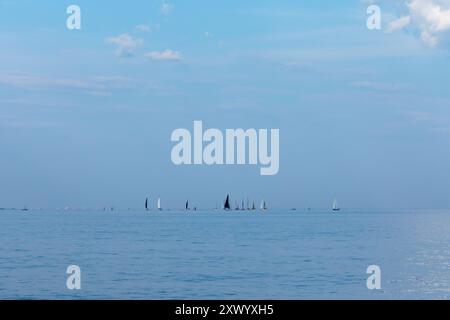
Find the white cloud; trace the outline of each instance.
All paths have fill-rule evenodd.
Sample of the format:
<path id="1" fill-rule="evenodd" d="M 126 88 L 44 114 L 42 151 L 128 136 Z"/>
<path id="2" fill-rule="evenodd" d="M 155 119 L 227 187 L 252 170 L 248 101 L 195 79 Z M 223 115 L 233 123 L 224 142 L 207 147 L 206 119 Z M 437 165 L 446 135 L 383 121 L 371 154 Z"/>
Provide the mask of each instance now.
<path id="1" fill-rule="evenodd" d="M 427 30 L 423 30 L 420 35 L 420 40 L 421 38 L 422 42 L 429 46 L 433 47 L 437 45 L 438 43 L 438 37 L 432 34 Z"/>
<path id="2" fill-rule="evenodd" d="M 176 61 L 181 60 L 181 56 L 180 52 L 167 49 L 163 51 L 155 51 L 149 52 L 145 54 L 146 57 L 152 60 L 157 60 L 164 61 L 162 60 L 169 61 Z"/>
<path id="3" fill-rule="evenodd" d="M 399 30 L 403 29 L 411 23 L 411 17 L 409 16 L 404 16 L 400 18 L 390 22 L 388 28 L 387 27 L 387 32 L 390 33 Z"/>
<path id="4" fill-rule="evenodd" d="M 111 37 L 107 39 L 108 44 L 109 43 L 114 44 L 118 47 L 116 52 L 117 56 L 122 57 L 129 57 L 134 55 L 136 49 L 142 45 L 144 40 L 140 39 L 134 39 L 133 37 L 126 33 L 125 33 L 115 37 Z"/>
<path id="5" fill-rule="evenodd" d="M 135 27 L 136 30 L 142 32 L 147 32 L 145 33 L 151 32 L 151 27 L 148 25 L 144 24 L 140 24 Z"/>
<path id="6" fill-rule="evenodd" d="M 411 24 L 417 29 L 419 30 L 420 38 L 424 44 L 432 47 L 437 45 L 439 43 L 439 39 L 442 33 L 450 30 L 450 0 L 409 0 L 405 1 L 409 14 L 391 22 L 386 32 L 392 32 L 396 30 L 402 29 Z"/>
<path id="7" fill-rule="evenodd" d="M 437 32 L 444 31 L 450 29 L 450 1 L 426 0 L 412 0 L 407 4 L 414 19 L 418 20 L 418 21 L 423 27 L 432 32 Z M 444 5 L 447 8 L 443 8 Z"/>
<path id="8" fill-rule="evenodd" d="M 169 15 L 173 10 L 175 7 L 175 5 L 168 3 L 163 3 L 161 7 L 161 13 L 165 15 Z"/>

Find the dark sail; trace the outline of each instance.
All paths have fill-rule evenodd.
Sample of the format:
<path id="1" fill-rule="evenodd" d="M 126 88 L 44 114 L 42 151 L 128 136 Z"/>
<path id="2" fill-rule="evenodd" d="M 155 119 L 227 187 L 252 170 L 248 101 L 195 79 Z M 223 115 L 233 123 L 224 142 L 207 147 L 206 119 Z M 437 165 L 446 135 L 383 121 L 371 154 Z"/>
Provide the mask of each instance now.
<path id="1" fill-rule="evenodd" d="M 230 210 L 231 209 L 230 205 L 229 196 L 228 194 L 224 205 L 224 209 L 226 210 Z"/>
<path id="2" fill-rule="evenodd" d="M 190 202 L 186 201 L 185 208 L 185 210 L 189 210 L 189 203 Z"/>
<path id="3" fill-rule="evenodd" d="M 148 210 L 148 198 L 146 198 L 145 205 L 145 209 Z"/>

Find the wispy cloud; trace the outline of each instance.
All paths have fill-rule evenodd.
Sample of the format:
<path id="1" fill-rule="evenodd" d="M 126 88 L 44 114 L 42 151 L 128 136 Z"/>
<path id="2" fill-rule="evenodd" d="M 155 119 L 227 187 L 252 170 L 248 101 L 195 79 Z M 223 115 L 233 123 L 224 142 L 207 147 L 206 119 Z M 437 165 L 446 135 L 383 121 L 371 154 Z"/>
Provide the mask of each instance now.
<path id="1" fill-rule="evenodd" d="M 170 3 L 163 3 L 160 10 L 163 15 L 169 15 L 174 9 L 175 7 L 176 6 Z"/>
<path id="2" fill-rule="evenodd" d="M 411 23 L 411 17 L 409 16 L 404 16 L 392 21 L 389 24 L 386 32 L 389 33 L 391 33 L 395 31 L 403 29 Z"/>
<path id="3" fill-rule="evenodd" d="M 145 54 L 146 57 L 152 60 L 167 61 L 177 61 L 181 60 L 181 54 L 180 52 L 167 49 L 168 50 L 160 51 L 152 51 Z"/>
<path id="4" fill-rule="evenodd" d="M 2 119 L 2 117 L 0 117 L 0 127 L 4 128 L 23 129 L 38 129 L 53 128 L 62 127 L 63 125 L 59 122 L 55 122 L 39 120 L 21 119 L 14 118 L 10 119 Z"/>
<path id="5" fill-rule="evenodd" d="M 450 133 L 450 119 L 446 116 L 430 112 L 418 111 L 407 112 L 406 116 L 410 119 L 414 125 L 418 125 L 423 126 L 434 132 L 447 134 Z"/>
<path id="6" fill-rule="evenodd" d="M 96 76 L 79 79 L 74 78 L 54 77 L 44 75 L 40 75 L 21 72 L 0 72 L 0 85 L 9 86 L 29 90 L 63 89 L 76 89 L 92 95 L 108 95 L 111 90 L 118 89 L 123 89 L 131 86 L 133 80 L 129 78 L 118 76 Z"/>
<path id="7" fill-rule="evenodd" d="M 448 124 L 448 119 L 444 117 L 438 116 L 435 114 L 429 112 L 417 111 L 413 111 L 406 114 L 416 123 L 426 123 L 435 125 L 439 125 Z"/>
<path id="8" fill-rule="evenodd" d="M 353 87 L 365 89 L 375 91 L 388 91 L 392 92 L 397 91 L 408 89 L 410 86 L 405 84 L 387 83 L 382 82 L 366 81 L 356 81 L 351 83 Z"/>
<path id="9" fill-rule="evenodd" d="M 135 39 L 130 35 L 128 33 L 124 33 L 115 37 L 111 37 L 107 39 L 107 42 L 113 44 L 117 46 L 116 55 L 119 57 L 129 57 L 134 55 L 137 48 L 138 48 L 143 45 L 143 40 L 141 39 Z"/>
<path id="10" fill-rule="evenodd" d="M 162 84 L 145 78 L 133 78 L 117 75 L 98 75 L 82 77 L 62 77 L 50 75 L 34 74 L 22 72 L 0 72 L 0 87 L 5 86 L 30 91 L 49 91 L 53 92 L 60 91 L 68 91 L 93 96 L 101 97 L 110 96 L 116 93 L 133 92 L 138 92 L 143 91 L 147 94 L 170 95 L 178 94 L 175 86 Z M 22 101 L 16 101 L 16 103 L 23 104 L 28 102 L 24 100 Z M 30 102 L 34 104 L 37 102 L 31 99 Z M 4 100 L 0 100 L 0 107 L 2 102 Z"/>
<path id="11" fill-rule="evenodd" d="M 138 31 L 148 33 L 152 31 L 152 29 L 149 25 L 145 24 L 140 24 L 135 27 L 135 29 Z"/>
<path id="12" fill-rule="evenodd" d="M 7 85 L 27 89 L 34 89 L 46 87 L 53 87 L 80 88 L 87 88 L 89 87 L 87 83 L 83 81 L 73 79 L 61 78 L 49 78 L 49 77 L 19 72 L 2 72 L 0 75 L 0 85 Z"/>

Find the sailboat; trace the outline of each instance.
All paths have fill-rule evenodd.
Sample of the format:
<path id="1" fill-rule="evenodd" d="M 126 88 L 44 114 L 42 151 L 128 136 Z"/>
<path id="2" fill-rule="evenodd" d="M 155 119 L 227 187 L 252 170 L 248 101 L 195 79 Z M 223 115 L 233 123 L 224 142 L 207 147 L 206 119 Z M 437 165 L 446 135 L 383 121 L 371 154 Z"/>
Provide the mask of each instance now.
<path id="1" fill-rule="evenodd" d="M 186 201 L 185 206 L 185 210 L 188 211 L 189 209 L 189 201 Z"/>
<path id="2" fill-rule="evenodd" d="M 242 205 L 241 209 L 242 211 L 245 210 L 244 200 L 242 200 Z"/>
<path id="3" fill-rule="evenodd" d="M 145 203 L 145 210 L 149 211 L 148 210 L 148 198 L 146 198 Z"/>
<path id="4" fill-rule="evenodd" d="M 224 210 L 231 210 L 229 195 L 227 195 L 224 205 Z"/>
<path id="5" fill-rule="evenodd" d="M 159 198 L 158 197 L 157 205 L 157 209 L 161 211 L 162 211 L 161 203 L 161 199 Z"/>
<path id="6" fill-rule="evenodd" d="M 252 211 L 256 210 L 255 203 L 253 200 L 252 210 L 251 208 Z"/>
<path id="7" fill-rule="evenodd" d="M 340 211 L 340 208 L 339 207 L 336 199 L 334 199 L 332 207 L 333 212 L 334 211 Z"/>
<path id="8" fill-rule="evenodd" d="M 266 203 L 264 200 L 262 200 L 260 208 L 261 211 L 266 211 L 267 210 Z"/>

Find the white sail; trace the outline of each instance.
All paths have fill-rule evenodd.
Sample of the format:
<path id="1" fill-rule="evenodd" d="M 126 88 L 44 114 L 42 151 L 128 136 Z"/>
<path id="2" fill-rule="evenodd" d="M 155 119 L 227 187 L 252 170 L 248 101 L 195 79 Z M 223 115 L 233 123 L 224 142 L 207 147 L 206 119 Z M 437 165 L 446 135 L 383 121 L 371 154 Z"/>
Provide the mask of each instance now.
<path id="1" fill-rule="evenodd" d="M 338 203 L 336 199 L 334 199 L 333 203 L 332 210 L 336 211 L 340 210 L 339 209 Z"/>
<path id="2" fill-rule="evenodd" d="M 267 209 L 265 200 L 262 200 L 260 207 L 260 210 L 265 211 Z"/>
<path id="3" fill-rule="evenodd" d="M 161 200 L 162 199 L 158 198 L 157 205 L 157 209 L 159 210 L 163 209 L 161 207 Z"/>

